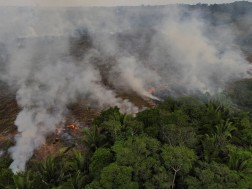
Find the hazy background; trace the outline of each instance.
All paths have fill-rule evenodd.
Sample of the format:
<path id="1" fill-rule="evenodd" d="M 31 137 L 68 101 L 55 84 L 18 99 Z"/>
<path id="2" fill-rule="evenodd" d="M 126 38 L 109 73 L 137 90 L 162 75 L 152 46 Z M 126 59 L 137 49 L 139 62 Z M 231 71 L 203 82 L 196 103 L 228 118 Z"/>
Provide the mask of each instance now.
<path id="1" fill-rule="evenodd" d="M 7 0 L 9 1 L 4 0 L 0 0 L 0 6 L 120 6 L 124 5 L 128 6 L 141 5 L 157 5 L 174 4 L 183 3 L 188 4 L 192 4 L 203 3 L 212 4 L 217 3 L 215 4 L 226 3 L 230 3 L 235 1 L 233 0 L 200 0 L 202 1 L 196 0 L 98 0 L 94 1 L 90 0 L 42 0 Z M 248 2 L 252 2 L 251 0 L 248 0 Z"/>

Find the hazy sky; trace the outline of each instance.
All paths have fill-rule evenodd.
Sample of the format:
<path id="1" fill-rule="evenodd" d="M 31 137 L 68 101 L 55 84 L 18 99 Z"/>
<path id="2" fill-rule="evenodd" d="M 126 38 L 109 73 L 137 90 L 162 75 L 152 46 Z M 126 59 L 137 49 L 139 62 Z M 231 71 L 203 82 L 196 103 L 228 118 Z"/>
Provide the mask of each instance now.
<path id="1" fill-rule="evenodd" d="M 109 6 L 130 5 L 143 5 L 141 4 L 150 5 L 170 4 L 183 3 L 189 4 L 204 3 L 210 4 L 219 3 L 228 3 L 236 1 L 234 0 L 0 0 L 0 6 Z M 252 0 L 247 0 L 251 3 Z"/>

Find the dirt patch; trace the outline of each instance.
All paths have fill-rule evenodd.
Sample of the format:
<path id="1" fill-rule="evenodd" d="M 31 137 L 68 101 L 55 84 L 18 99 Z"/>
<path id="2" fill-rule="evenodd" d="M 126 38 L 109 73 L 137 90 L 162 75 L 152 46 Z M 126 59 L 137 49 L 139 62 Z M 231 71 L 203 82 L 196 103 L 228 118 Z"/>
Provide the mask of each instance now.
<path id="1" fill-rule="evenodd" d="M 0 91 L 1 89 L 0 96 L 0 134 L 4 134 L 5 135 L 8 133 L 10 133 L 16 130 L 16 127 L 14 126 L 14 122 L 18 113 L 20 110 L 16 102 L 15 95 L 8 90 L 7 86 L 2 83 L 0 83 Z"/>
<path id="2" fill-rule="evenodd" d="M 39 148 L 39 149 L 34 152 L 34 154 L 33 158 L 40 161 L 44 161 L 48 156 L 52 156 L 56 154 L 57 153 L 59 149 L 59 145 L 49 144 L 44 144 L 44 145 Z"/>

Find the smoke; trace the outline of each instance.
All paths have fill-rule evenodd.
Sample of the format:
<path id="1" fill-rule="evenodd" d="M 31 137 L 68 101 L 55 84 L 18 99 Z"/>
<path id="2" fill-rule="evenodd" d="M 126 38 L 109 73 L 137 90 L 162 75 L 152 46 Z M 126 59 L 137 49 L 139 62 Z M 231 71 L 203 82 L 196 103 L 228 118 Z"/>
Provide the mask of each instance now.
<path id="1" fill-rule="evenodd" d="M 147 68 L 142 64 L 140 60 L 137 60 L 133 57 L 122 57 L 118 59 L 118 63 L 114 66 L 112 70 L 110 70 L 110 81 L 116 88 L 120 88 L 122 90 L 131 90 L 139 95 L 145 97 L 143 96 L 148 97 L 156 100 L 160 100 L 158 98 L 148 93 L 147 89 L 154 85 L 158 83 L 159 79 L 160 79 L 158 74 L 154 71 L 149 68 Z M 117 79 L 113 78 L 116 74 L 117 72 Z"/>
<path id="2" fill-rule="evenodd" d="M 91 9 L 43 8 L 11 8 L 11 11 L 3 11 L 0 20 L 3 28 L 0 32 L 2 43 L 1 53 L 6 52 L 7 56 L 1 56 L 0 79 L 9 84 L 10 88 L 16 90 L 16 100 L 22 109 L 15 122 L 19 132 L 15 138 L 16 144 L 9 149 L 13 162 L 10 167 L 15 173 L 25 170 L 26 163 L 32 156 L 34 151 L 44 143 L 47 135 L 54 132 L 57 125 L 64 121 L 68 104 L 76 101 L 77 97 L 85 98 L 94 105 L 101 108 L 112 106 L 118 106 L 122 112 L 134 114 L 140 110 L 129 100 L 120 98 L 120 94 L 132 92 L 140 96 L 158 100 L 159 98 L 149 93 L 148 89 L 155 88 L 157 94 L 166 93 L 174 95 L 189 94 L 200 91 L 214 93 L 221 91 L 227 83 L 245 76 L 247 64 L 239 47 L 235 45 L 235 37 L 232 33 L 232 29 L 227 26 L 223 27 L 209 25 L 207 21 L 202 19 L 199 13 L 193 14 L 182 8 L 173 8 L 136 8 L 128 9 L 110 8 L 106 9 L 96 8 Z M 10 22 L 5 21 L 8 16 Z"/>
<path id="3" fill-rule="evenodd" d="M 158 28 L 159 34 L 154 36 L 153 43 L 154 48 L 150 56 L 150 64 L 154 64 L 161 76 L 164 86 L 167 82 L 171 91 L 179 86 L 184 89 L 184 93 L 191 93 L 194 91 L 208 92 L 212 94 L 219 92 L 224 88 L 227 83 L 239 78 L 244 77 L 247 63 L 242 53 L 238 47 L 234 45 L 234 36 L 232 35 L 231 28 L 213 27 L 209 26 L 197 15 L 188 15 L 185 19 L 182 15 L 181 10 L 175 10 Z M 165 51 L 162 49 L 168 49 Z"/>
<path id="4" fill-rule="evenodd" d="M 130 113 L 135 113 L 139 110 L 134 105 L 126 100 L 121 99 L 116 96 L 115 92 L 106 88 L 102 83 L 99 70 L 95 69 L 90 63 L 91 54 L 80 62 L 76 62 L 69 57 L 64 57 L 64 51 L 60 52 L 55 44 L 51 43 L 49 48 L 45 45 L 38 42 L 29 44 L 29 42 L 19 50 L 14 51 L 15 53 L 11 55 L 7 66 L 5 78 L 9 82 L 10 86 L 16 87 L 16 98 L 19 106 L 23 108 L 17 117 L 15 124 L 17 126 L 19 134 L 15 137 L 16 145 L 9 150 L 14 161 L 10 167 L 14 172 L 23 171 L 25 168 L 25 164 L 29 158 L 33 155 L 33 151 L 45 142 L 45 136 L 55 131 L 56 126 L 64 120 L 64 116 L 67 110 L 66 107 L 69 103 L 74 102 L 77 97 L 81 96 L 95 102 L 99 107 L 118 106 L 123 112 Z M 65 48 L 60 46 L 61 50 Z"/>

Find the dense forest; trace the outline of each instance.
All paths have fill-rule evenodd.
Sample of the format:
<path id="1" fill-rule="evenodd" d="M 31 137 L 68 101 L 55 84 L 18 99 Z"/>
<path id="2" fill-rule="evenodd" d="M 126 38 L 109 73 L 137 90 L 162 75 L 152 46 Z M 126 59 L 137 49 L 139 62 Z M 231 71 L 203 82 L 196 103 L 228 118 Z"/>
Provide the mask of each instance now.
<path id="1" fill-rule="evenodd" d="M 134 188 L 214 188 L 252 188 L 252 126 L 250 114 L 235 105 L 222 94 L 212 97 L 205 95 L 199 97 L 187 96 L 176 98 L 168 98 L 154 108 L 143 111 L 134 116 L 120 113 L 117 107 L 110 108 L 102 112 L 93 122 L 92 127 L 83 129 L 82 143 L 88 148 L 84 150 L 78 150 L 72 147 L 53 157 L 49 157 L 43 162 L 31 160 L 27 167 L 27 171 L 14 175 L 8 167 L 12 161 L 9 157 L 1 158 L 0 163 L 0 188 L 37 189 L 44 189 L 53 188 L 58 189 L 69 188 L 78 189 L 85 188 L 89 189 Z"/>

